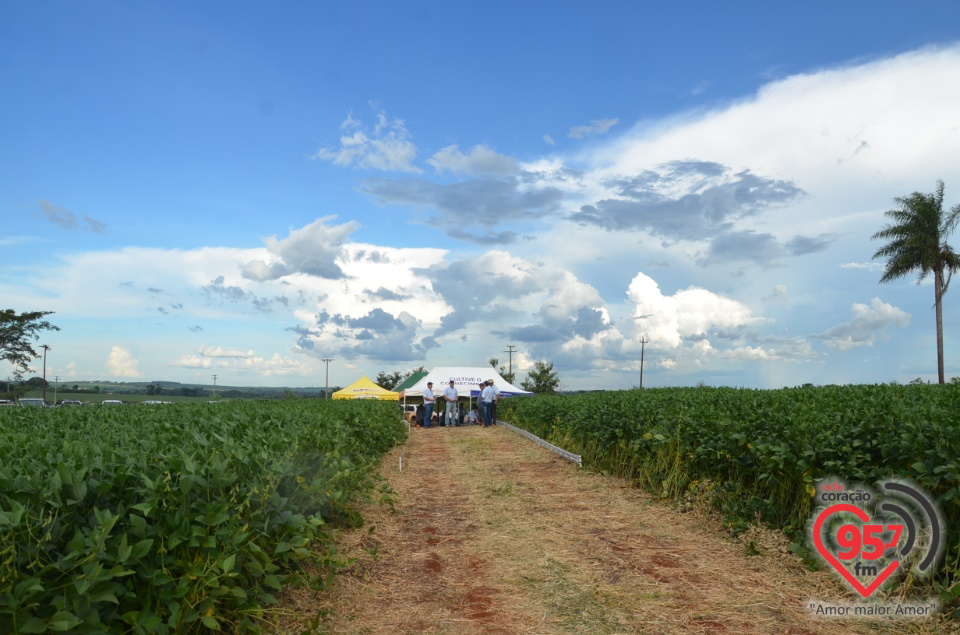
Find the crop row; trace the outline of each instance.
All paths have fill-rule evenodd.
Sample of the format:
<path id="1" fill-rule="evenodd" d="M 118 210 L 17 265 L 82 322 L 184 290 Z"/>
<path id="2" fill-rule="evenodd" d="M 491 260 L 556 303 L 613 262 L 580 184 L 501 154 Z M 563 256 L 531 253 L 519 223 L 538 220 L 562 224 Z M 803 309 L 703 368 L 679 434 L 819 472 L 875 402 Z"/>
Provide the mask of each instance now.
<path id="1" fill-rule="evenodd" d="M 265 611 L 283 585 L 300 580 L 322 585 L 339 563 L 331 537 L 332 527 L 358 522 L 357 503 L 378 491 L 378 458 L 406 435 L 394 403 L 273 401 L 104 409 L 7 408 L 0 412 L 0 608 L 0 632 L 153 633 L 200 632 L 228 627 L 233 632 L 258 632 Z"/>
<path id="2" fill-rule="evenodd" d="M 827 477 L 839 477 L 849 482 L 869 484 L 891 477 L 911 479 L 937 498 L 947 525 L 947 547 L 943 564 L 930 583 L 947 603 L 960 595 L 960 386 L 880 385 L 807 387 L 777 390 L 757 390 L 700 387 L 651 389 L 503 400 L 500 416 L 568 450 L 582 454 L 586 466 L 627 477 L 663 498 L 680 498 L 699 493 L 721 509 L 734 528 L 742 529 L 757 519 L 781 529 L 796 540 L 794 548 L 801 552 L 817 482 Z"/>

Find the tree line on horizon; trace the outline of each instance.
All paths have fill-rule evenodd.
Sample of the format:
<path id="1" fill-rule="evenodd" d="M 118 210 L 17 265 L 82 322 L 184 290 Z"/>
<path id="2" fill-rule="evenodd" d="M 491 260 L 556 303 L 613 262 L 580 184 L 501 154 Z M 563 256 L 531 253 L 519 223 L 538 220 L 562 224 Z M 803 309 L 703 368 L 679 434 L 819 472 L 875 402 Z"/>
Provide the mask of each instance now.
<path id="1" fill-rule="evenodd" d="M 520 387 L 535 394 L 551 394 L 557 392 L 560 382 L 558 374 L 555 370 L 552 362 L 538 361 L 534 363 L 534 370 L 529 372 L 526 379 L 522 380 Z M 398 371 L 389 372 L 381 370 L 373 382 L 387 390 L 392 390 L 412 375 L 419 372 L 429 372 L 425 367 L 421 366 L 404 372 Z M 516 385 L 516 373 L 508 371 L 500 362 L 499 358 L 491 357 L 488 361 L 489 365 L 510 384 Z"/>

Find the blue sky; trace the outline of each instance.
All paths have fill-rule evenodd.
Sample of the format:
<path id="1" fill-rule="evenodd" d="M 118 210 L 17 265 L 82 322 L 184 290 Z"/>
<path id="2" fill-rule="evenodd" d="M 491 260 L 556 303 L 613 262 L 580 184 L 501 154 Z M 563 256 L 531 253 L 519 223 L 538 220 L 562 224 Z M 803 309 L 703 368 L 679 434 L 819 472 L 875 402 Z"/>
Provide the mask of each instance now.
<path id="1" fill-rule="evenodd" d="M 325 357 L 331 357 L 330 383 L 344 385 L 361 375 L 424 366 L 481 365 L 513 346 L 520 379 L 536 360 L 552 361 L 567 389 L 627 388 L 639 382 L 641 339 L 645 339 L 644 385 L 726 385 L 756 387 L 936 379 L 933 285 L 908 279 L 881 285 L 875 234 L 897 195 L 932 191 L 944 179 L 948 207 L 960 203 L 960 8 L 955 2 L 653 3 L 623 2 L 343 3 L 31 2 L 0 3 L 0 216 L 0 304 L 18 311 L 47 310 L 61 331 L 45 334 L 48 378 L 195 382 L 228 385 L 323 386 Z M 948 377 L 960 375 L 960 291 L 946 294 L 944 323 Z"/>

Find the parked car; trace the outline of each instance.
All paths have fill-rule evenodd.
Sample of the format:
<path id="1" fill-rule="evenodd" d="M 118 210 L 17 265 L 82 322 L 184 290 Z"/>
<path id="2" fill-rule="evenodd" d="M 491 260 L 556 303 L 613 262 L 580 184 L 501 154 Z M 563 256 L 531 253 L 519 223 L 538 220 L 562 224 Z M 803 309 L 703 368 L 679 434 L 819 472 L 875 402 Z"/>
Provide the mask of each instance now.
<path id="1" fill-rule="evenodd" d="M 103 405 L 121 405 L 124 403 L 120 400 L 104 400 L 100 403 Z"/>
<path id="2" fill-rule="evenodd" d="M 3 399 L 5 400 L 0 400 L 0 406 L 17 406 L 17 403 L 11 400 L 9 400 Z"/>
<path id="3" fill-rule="evenodd" d="M 62 406 L 80 406 L 84 403 L 78 400 L 62 400 L 59 405 Z"/>
<path id="4" fill-rule="evenodd" d="M 18 400 L 19 406 L 27 406 L 46 407 L 46 402 L 41 398 L 22 398 Z"/>

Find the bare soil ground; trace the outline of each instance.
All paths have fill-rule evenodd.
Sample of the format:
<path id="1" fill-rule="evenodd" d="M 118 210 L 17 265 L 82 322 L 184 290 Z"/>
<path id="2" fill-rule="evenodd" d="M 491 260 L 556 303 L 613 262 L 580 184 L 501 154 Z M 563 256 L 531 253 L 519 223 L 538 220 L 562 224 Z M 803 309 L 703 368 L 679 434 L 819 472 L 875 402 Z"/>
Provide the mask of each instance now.
<path id="1" fill-rule="evenodd" d="M 682 514 L 674 505 L 657 501 L 624 481 L 586 471 L 501 426 L 412 430 L 407 448 L 398 448 L 384 459 L 382 472 L 396 492 L 396 508 L 373 505 L 363 511 L 368 525 L 341 535 L 340 549 L 355 560 L 339 574 L 333 591 L 318 593 L 305 589 L 290 590 L 281 600 L 286 615 L 276 632 L 348 634 L 513 634 L 754 633 L 790 635 L 848 633 L 957 633 L 956 625 L 936 619 L 896 623 L 815 617 L 808 612 L 810 601 L 851 603 L 855 600 L 829 572 L 808 572 L 775 532 L 755 531 L 751 538 L 762 554 L 753 556 L 711 516 L 697 510 Z M 319 616 L 319 627 L 311 629 L 310 622 Z"/>

